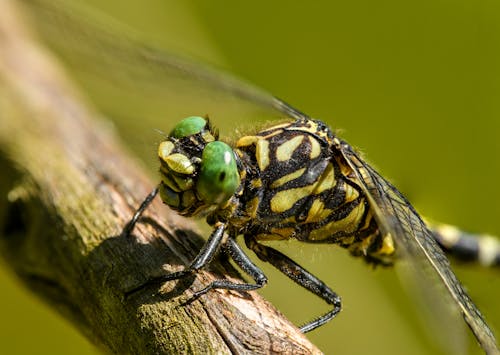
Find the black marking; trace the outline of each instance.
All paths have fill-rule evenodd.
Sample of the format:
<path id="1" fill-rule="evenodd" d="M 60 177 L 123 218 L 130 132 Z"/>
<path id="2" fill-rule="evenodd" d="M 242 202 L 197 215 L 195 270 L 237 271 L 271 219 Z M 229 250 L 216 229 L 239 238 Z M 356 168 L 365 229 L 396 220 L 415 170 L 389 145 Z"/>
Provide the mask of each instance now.
<path id="1" fill-rule="evenodd" d="M 301 328 L 305 332 L 312 330 L 333 318 L 340 310 L 340 298 L 326 285 L 284 255 L 271 248 L 259 244 L 257 238 L 293 238 L 312 243 L 335 243 L 346 248 L 354 255 L 363 257 L 369 263 L 387 265 L 392 263 L 395 251 L 383 238 L 391 238 L 397 249 L 414 264 L 413 268 L 420 272 L 432 268 L 437 282 L 442 282 L 449 292 L 450 302 L 462 314 L 483 348 L 489 353 L 498 353 L 495 339 L 480 313 L 450 269 L 448 261 L 434 240 L 434 236 L 411 205 L 400 192 L 360 158 L 348 144 L 336 138 L 324 123 L 302 117 L 287 126 L 266 129 L 255 137 L 267 140 L 268 163 L 262 172 L 256 153 L 256 143 L 241 147 L 234 151 L 242 182 L 238 191 L 224 207 L 220 207 L 208 215 L 207 221 L 216 227 L 211 237 L 197 257 L 185 271 L 165 276 L 164 280 L 180 278 L 192 273 L 208 264 L 222 242 L 224 231 L 228 232 L 228 239 L 224 247 L 237 264 L 255 280 L 255 284 L 237 284 L 224 280 L 215 281 L 194 295 L 198 297 L 212 289 L 252 290 L 263 286 L 267 280 L 264 274 L 252 264 L 236 245 L 235 238 L 244 234 L 246 243 L 261 259 L 270 263 L 296 282 L 332 305 L 333 309 Z M 294 201 L 289 210 L 278 212 L 271 211 L 271 201 L 277 194 L 301 187 L 312 193 Z M 200 156 L 205 143 L 201 136 L 192 135 L 188 141 L 175 141 L 176 148 L 188 155 Z M 305 137 L 284 162 L 277 159 L 276 152 L 281 145 L 298 136 Z M 464 239 L 449 248 L 468 252 L 463 256 L 472 258 L 477 256 L 479 245 Z M 273 188 L 275 181 L 303 169 L 302 175 Z M 312 211 L 322 215 L 322 221 L 306 222 L 312 206 L 319 206 L 318 211 Z M 349 224 L 349 230 L 339 230 L 325 238 L 319 233 L 336 229 L 344 220 Z M 316 139 L 322 148 L 314 159 L 309 159 L 312 147 L 311 139 Z M 332 186 L 323 186 L 320 179 L 328 176 L 329 163 L 333 168 Z M 315 132 L 304 131 L 303 128 L 317 127 Z M 355 189 L 356 195 L 347 194 L 347 189 Z M 360 215 L 349 215 L 359 208 Z M 322 191 L 316 193 L 316 187 L 321 187 Z M 500 254 L 495 261 L 500 262 Z"/>
<path id="2" fill-rule="evenodd" d="M 470 235 L 463 233 L 459 236 L 457 240 L 450 245 L 447 240 L 446 236 L 444 236 L 438 231 L 434 230 L 434 235 L 436 240 L 440 246 L 443 250 L 465 262 L 477 261 L 479 256 L 480 248 L 479 244 L 478 239 Z"/>

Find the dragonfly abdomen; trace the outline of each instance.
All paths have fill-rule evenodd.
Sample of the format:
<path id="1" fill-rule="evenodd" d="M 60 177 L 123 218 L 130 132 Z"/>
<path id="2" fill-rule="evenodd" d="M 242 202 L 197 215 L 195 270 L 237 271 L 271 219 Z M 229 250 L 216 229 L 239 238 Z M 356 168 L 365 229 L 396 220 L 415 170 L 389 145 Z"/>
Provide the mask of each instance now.
<path id="1" fill-rule="evenodd" d="M 455 227 L 444 224 L 432 227 L 432 231 L 435 239 L 443 250 L 449 254 L 464 262 L 478 262 L 482 265 L 487 267 L 500 266 L 500 242 L 494 237 L 487 235 L 477 235 L 464 232 Z"/>

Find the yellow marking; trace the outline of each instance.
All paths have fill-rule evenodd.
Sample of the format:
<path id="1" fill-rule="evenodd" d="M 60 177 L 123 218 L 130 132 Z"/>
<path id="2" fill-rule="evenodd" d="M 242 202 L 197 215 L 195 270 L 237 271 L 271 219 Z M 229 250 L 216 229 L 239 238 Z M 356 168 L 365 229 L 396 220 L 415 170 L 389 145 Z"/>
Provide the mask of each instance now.
<path id="1" fill-rule="evenodd" d="M 345 194 L 346 192 L 345 198 L 345 202 L 350 202 L 354 200 L 358 197 L 359 197 L 359 192 L 349 184 L 345 184 Z"/>
<path id="2" fill-rule="evenodd" d="M 249 217 L 254 218 L 256 217 L 256 213 L 259 205 L 259 199 L 260 198 L 256 197 L 247 203 L 246 208 L 246 213 Z"/>
<path id="3" fill-rule="evenodd" d="M 330 189 L 334 187 L 336 183 L 334 173 L 334 169 L 332 164 L 328 164 L 323 173 L 316 184 L 316 188 L 314 190 L 313 194 L 318 194 L 326 190 Z"/>
<path id="4" fill-rule="evenodd" d="M 290 160 L 294 152 L 301 144 L 304 138 L 304 136 L 303 135 L 299 135 L 285 142 L 279 146 L 276 150 L 276 158 L 280 161 L 285 161 Z"/>
<path id="5" fill-rule="evenodd" d="M 175 147 L 173 143 L 170 141 L 164 141 L 160 143 L 158 149 L 158 155 L 160 159 L 165 160 L 171 153 Z"/>
<path id="6" fill-rule="evenodd" d="M 395 248 L 393 239 L 391 235 L 386 233 L 383 237 L 382 245 L 380 249 L 378 250 L 377 254 L 387 255 L 391 255 L 395 252 Z"/>
<path id="7" fill-rule="evenodd" d="M 247 174 L 245 169 L 241 169 L 240 172 L 240 181 L 245 180 L 246 178 L 246 176 Z"/>
<path id="8" fill-rule="evenodd" d="M 319 229 L 310 232 L 309 239 L 314 240 L 321 240 L 325 239 L 338 232 L 343 231 L 347 233 L 352 233 L 358 229 L 358 224 L 363 215 L 364 211 L 364 204 L 360 204 L 354 208 L 344 219 L 330 222 L 323 227 Z"/>
<path id="9" fill-rule="evenodd" d="M 259 178 L 252 180 L 251 183 L 251 187 L 255 188 L 259 188 L 262 187 L 262 180 Z"/>
<path id="10" fill-rule="evenodd" d="M 286 175 L 274 181 L 270 186 L 270 187 L 274 189 L 290 181 L 294 180 L 298 178 L 303 174 L 306 169 L 307 168 L 304 168 L 297 170 L 294 172 Z"/>
<path id="11" fill-rule="evenodd" d="M 479 248 L 479 254 L 478 259 L 481 265 L 486 266 L 491 266 L 495 261 L 496 257 L 500 252 L 500 242 L 494 237 L 489 235 L 485 235 L 478 238 Z"/>
<path id="12" fill-rule="evenodd" d="M 372 209 L 370 208 L 369 208 L 365 218 L 365 222 L 363 226 L 360 227 L 360 230 L 363 230 L 368 228 L 372 219 L 373 219 Z M 359 202 L 362 203 L 363 203 L 364 200 L 363 198 L 363 201 Z"/>
<path id="13" fill-rule="evenodd" d="M 296 202 L 305 197 L 314 194 L 318 194 L 335 186 L 334 170 L 332 165 L 328 164 L 325 170 L 318 180 L 318 182 L 310 185 L 298 188 L 293 188 L 277 192 L 270 202 L 271 210 L 276 213 L 280 213 L 286 211 L 292 207 Z"/>
<path id="14" fill-rule="evenodd" d="M 382 243 L 380 247 L 376 250 L 371 252 L 370 255 L 379 257 L 384 256 L 392 255 L 394 253 L 395 249 L 394 245 L 393 240 L 390 234 L 387 234 L 382 237 Z M 372 234 L 366 238 L 361 242 L 361 248 L 364 255 L 367 255 L 367 252 L 371 245 L 375 242 L 376 234 Z"/>
<path id="15" fill-rule="evenodd" d="M 277 135 L 281 134 L 284 131 L 281 129 L 274 131 L 264 136 L 264 135 L 261 136 L 263 140 L 264 139 L 268 139 Z M 260 134 L 264 133 L 262 132 L 260 133 L 258 134 Z M 265 130 L 264 132 L 266 132 Z"/>
<path id="16" fill-rule="evenodd" d="M 393 263 L 393 257 L 395 250 L 395 248 L 392 236 L 388 233 L 389 234 L 384 235 L 382 239 L 382 244 L 379 249 L 371 252 L 370 256 L 375 258 L 383 264 L 387 264 L 388 265 Z M 370 239 L 370 244 L 373 243 L 373 240 L 376 235 L 371 235 L 362 242 L 364 243 L 366 239 Z M 366 257 L 367 248 L 371 245 L 367 245 L 365 250 L 363 252 Z"/>
<path id="17" fill-rule="evenodd" d="M 324 207 L 324 203 L 318 199 L 315 199 L 308 212 L 308 215 L 305 221 L 305 223 L 318 222 L 318 218 L 321 212 L 323 211 Z"/>
<path id="18" fill-rule="evenodd" d="M 246 136 L 241 138 L 237 141 L 236 146 L 237 147 L 239 148 L 249 146 L 256 143 L 259 139 L 259 137 L 255 136 Z"/>
<path id="19" fill-rule="evenodd" d="M 452 248 L 459 241 L 460 237 L 460 232 L 457 228 L 450 225 L 442 224 L 443 225 L 439 225 L 436 229 L 441 236 L 441 240 L 442 244 L 447 248 Z"/>
<path id="20" fill-rule="evenodd" d="M 268 233 L 270 234 L 259 234 L 255 236 L 255 239 L 261 241 L 284 240 L 289 238 L 289 236 L 284 237 L 283 235 L 277 234 L 272 234 Z"/>
<path id="21" fill-rule="evenodd" d="M 367 251 L 371 244 L 372 244 L 375 237 L 375 235 L 373 234 L 371 235 L 370 235 L 361 241 L 360 245 L 358 245 L 358 249 L 359 249 L 362 251 L 363 255 L 367 255 Z"/>
<path id="22" fill-rule="evenodd" d="M 189 191 L 185 191 L 182 195 L 182 206 L 187 207 L 188 207 L 192 205 L 196 202 L 196 199 L 192 190 L 187 190 Z"/>
<path id="23" fill-rule="evenodd" d="M 314 185 L 308 185 L 308 186 L 297 188 L 293 188 L 277 192 L 271 200 L 270 205 L 272 212 L 277 213 L 281 213 L 286 211 L 290 209 L 296 202 L 305 197 L 311 195 Z"/>
<path id="24" fill-rule="evenodd" d="M 242 150 L 240 149 L 236 149 L 234 150 L 240 159 L 241 158 L 242 158 L 244 154 Z"/>
<path id="25" fill-rule="evenodd" d="M 344 163 L 344 161 L 338 161 L 340 169 L 341 174 L 347 177 L 348 177 L 352 174 L 352 170 L 350 166 L 349 165 Z M 363 177 L 366 179 L 366 176 Z M 362 171 L 361 171 L 362 173 L 364 172 Z M 365 172 L 366 174 L 366 171 Z"/>
<path id="26" fill-rule="evenodd" d="M 202 139 L 206 142 L 210 142 L 215 141 L 215 139 L 213 135 L 209 131 L 205 131 L 205 133 L 202 133 Z"/>
<path id="27" fill-rule="evenodd" d="M 295 228 L 293 227 L 289 227 L 285 228 L 272 228 L 271 231 L 273 235 L 278 235 L 282 237 L 281 239 L 287 239 L 291 237 L 295 230 Z"/>
<path id="28" fill-rule="evenodd" d="M 285 123 L 272 126 L 265 128 L 258 132 L 257 134 L 262 137 L 267 138 L 274 136 L 277 134 L 281 134 L 284 130 L 292 124 L 291 122 L 285 122 Z"/>
<path id="29" fill-rule="evenodd" d="M 176 183 L 172 180 L 172 176 L 170 174 L 166 174 L 162 173 L 161 176 L 161 178 L 162 182 L 172 190 L 176 192 L 181 192 L 180 188 L 176 185 Z"/>
<path id="30" fill-rule="evenodd" d="M 321 147 L 318 141 L 315 138 L 308 136 L 311 146 L 311 150 L 309 158 L 312 160 L 319 156 L 321 152 Z"/>
<path id="31" fill-rule="evenodd" d="M 183 174 L 189 175 L 194 173 L 195 169 L 188 157 L 179 153 L 175 153 L 168 156 L 164 159 L 165 162 L 171 170 L 178 173 Z"/>
<path id="32" fill-rule="evenodd" d="M 323 220 L 329 216 L 332 211 L 331 209 L 325 209 L 324 203 L 318 199 L 315 199 L 308 212 L 308 215 L 305 221 L 305 223 L 312 223 L 319 222 Z"/>
<path id="33" fill-rule="evenodd" d="M 312 121 L 308 121 L 309 125 L 309 126 L 292 127 L 287 130 L 294 130 L 306 132 L 315 134 L 319 133 L 317 123 L 316 123 Z"/>
<path id="34" fill-rule="evenodd" d="M 193 179 L 189 178 L 183 178 L 172 175 L 173 179 L 177 184 L 182 191 L 185 191 L 190 189 L 193 187 L 194 183 Z"/>
<path id="35" fill-rule="evenodd" d="M 269 153 L 269 143 L 267 140 L 263 139 L 259 139 L 256 143 L 256 156 L 257 162 L 261 171 L 263 171 L 266 169 L 270 162 Z"/>
<path id="36" fill-rule="evenodd" d="M 291 223 L 296 223 L 296 220 L 294 215 L 292 215 L 287 218 L 280 221 L 280 223 L 284 224 Z"/>
<path id="37" fill-rule="evenodd" d="M 308 121 L 308 125 L 307 126 L 293 127 L 288 128 L 287 130 L 291 131 L 293 130 L 305 132 L 315 134 L 313 135 L 318 135 L 323 138 L 328 138 L 327 131 L 318 129 L 318 125 L 317 123 L 312 121 Z"/>

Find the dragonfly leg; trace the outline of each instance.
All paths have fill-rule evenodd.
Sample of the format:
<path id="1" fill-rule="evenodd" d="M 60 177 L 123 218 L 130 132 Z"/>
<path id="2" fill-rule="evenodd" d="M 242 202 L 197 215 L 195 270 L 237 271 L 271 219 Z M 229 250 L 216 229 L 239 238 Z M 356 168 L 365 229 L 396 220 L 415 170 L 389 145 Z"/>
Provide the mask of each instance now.
<path id="1" fill-rule="evenodd" d="M 197 298 L 213 289 L 224 289 L 240 291 L 249 291 L 261 288 L 267 283 L 267 278 L 263 272 L 263 271 L 258 268 L 243 251 L 234 238 L 229 238 L 224 245 L 224 250 L 235 262 L 239 267 L 255 281 L 255 284 L 247 283 L 236 283 L 226 280 L 216 280 L 203 289 L 195 293 L 193 297 Z"/>
<path id="2" fill-rule="evenodd" d="M 218 250 L 221 244 L 226 226 L 225 224 L 219 223 L 196 257 L 186 269 L 176 272 L 148 279 L 144 284 L 127 292 L 127 296 L 147 286 L 161 284 L 168 281 L 180 279 L 186 277 L 195 273 L 199 270 L 203 268 L 211 262 Z"/>
<path id="3" fill-rule="evenodd" d="M 158 187 L 157 187 L 151 191 L 146 197 L 134 214 L 130 221 L 128 222 L 123 231 L 123 235 L 125 236 L 129 236 L 133 229 L 134 229 L 135 225 L 144 212 L 154 199 L 158 193 Z"/>
<path id="4" fill-rule="evenodd" d="M 271 264 L 295 282 L 321 298 L 327 303 L 333 305 L 333 309 L 319 317 L 301 326 L 300 330 L 304 333 L 311 331 L 333 319 L 341 310 L 341 298 L 323 282 L 310 273 L 285 255 L 278 251 L 270 247 L 260 244 L 250 236 L 246 236 L 245 240 L 248 247 L 253 250 L 260 259 Z"/>

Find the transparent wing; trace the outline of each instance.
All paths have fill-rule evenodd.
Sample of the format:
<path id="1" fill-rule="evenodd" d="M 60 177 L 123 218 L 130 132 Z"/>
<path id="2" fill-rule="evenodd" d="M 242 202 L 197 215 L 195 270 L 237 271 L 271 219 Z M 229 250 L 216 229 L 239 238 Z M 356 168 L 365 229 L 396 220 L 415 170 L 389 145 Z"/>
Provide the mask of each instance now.
<path id="1" fill-rule="evenodd" d="M 111 92 L 118 99 L 113 103 L 107 95 L 105 102 L 97 103 L 106 114 L 126 116 L 137 123 L 137 128 L 130 133 L 137 135 L 137 130 L 154 127 L 159 117 L 164 117 L 165 125 L 160 129 L 167 129 L 182 117 L 197 114 L 208 114 L 222 120 L 253 121 L 257 118 L 270 119 L 277 117 L 303 118 L 305 115 L 270 94 L 242 81 L 149 44 L 131 30 L 108 18 L 98 15 L 75 1 L 53 0 L 23 0 L 39 34 L 65 61 L 83 85 L 91 86 L 90 90 Z M 430 266 L 439 277 L 484 348 L 496 350 L 495 340 L 479 312 L 462 288 L 449 268 L 448 262 L 431 237 L 428 229 L 413 209 L 400 193 L 365 163 L 348 146 L 341 151 L 362 182 L 375 212 L 380 226 L 386 233 L 391 233 L 408 255 L 417 262 Z M 137 107 L 147 108 L 138 112 Z"/>
<path id="2" fill-rule="evenodd" d="M 351 167 L 363 185 L 362 187 L 367 195 L 382 233 L 390 233 L 404 257 L 410 259 L 413 268 L 420 273 L 426 273 L 421 277 L 431 277 L 431 281 L 437 277 L 447 290 L 455 310 L 461 314 L 473 332 L 479 343 L 488 354 L 498 354 L 499 350 L 494 336 L 480 312 L 467 294 L 451 269 L 449 262 L 435 241 L 431 232 L 411 205 L 406 199 L 395 187 L 382 177 L 369 165 L 345 142 L 341 142 L 339 148 L 343 156 Z"/>
<path id="3" fill-rule="evenodd" d="M 129 118 L 140 119 L 141 125 L 146 125 L 149 118 L 153 122 L 158 121 L 158 117 L 171 117 L 172 125 L 182 117 L 195 114 L 202 115 L 207 114 L 223 122 L 226 118 L 232 122 L 237 118 L 238 122 L 255 121 L 256 117 L 266 120 L 285 117 L 300 118 L 302 114 L 266 92 L 231 76 L 172 53 L 165 49 L 150 44 L 133 30 L 109 17 L 76 1 L 64 0 L 24 0 L 23 4 L 37 30 L 37 34 L 60 56 L 83 86 L 91 92 L 104 93 L 105 99 L 97 105 L 107 114 L 122 116 L 136 116 Z M 143 112 L 137 113 L 137 107 L 146 107 Z M 117 98 L 114 103 L 109 97 Z M 164 128 L 170 128 L 167 121 Z"/>

